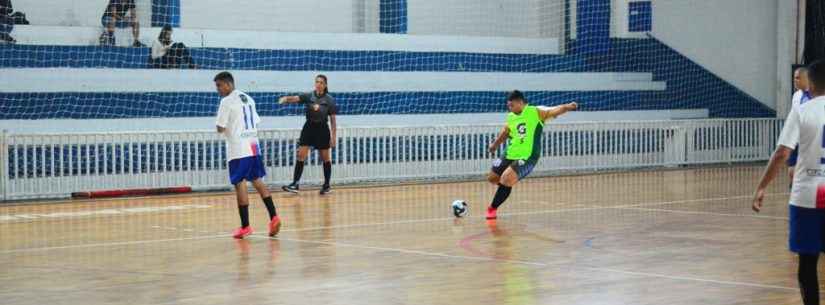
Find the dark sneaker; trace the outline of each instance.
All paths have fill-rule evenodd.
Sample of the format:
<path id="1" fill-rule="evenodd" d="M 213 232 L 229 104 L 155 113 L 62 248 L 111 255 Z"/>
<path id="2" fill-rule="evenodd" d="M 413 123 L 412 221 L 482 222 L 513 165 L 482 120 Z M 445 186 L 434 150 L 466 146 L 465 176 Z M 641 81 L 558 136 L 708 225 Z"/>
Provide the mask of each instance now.
<path id="1" fill-rule="evenodd" d="M 99 38 L 99 42 L 101 46 L 108 46 L 110 47 L 115 46 L 116 41 L 115 40 L 115 36 L 112 34 L 107 33 L 109 32 L 105 32 L 101 34 Z"/>
<path id="2" fill-rule="evenodd" d="M 331 191 L 331 189 L 329 185 L 323 185 L 320 190 L 320 195 L 324 195 L 330 193 Z"/>
<path id="3" fill-rule="evenodd" d="M 146 47 L 146 45 L 137 40 L 135 40 L 132 46 L 133 47 Z"/>
<path id="4" fill-rule="evenodd" d="M 299 187 L 297 184 L 293 183 L 291 184 L 282 186 L 282 190 L 288 192 L 297 194 L 299 191 Z"/>

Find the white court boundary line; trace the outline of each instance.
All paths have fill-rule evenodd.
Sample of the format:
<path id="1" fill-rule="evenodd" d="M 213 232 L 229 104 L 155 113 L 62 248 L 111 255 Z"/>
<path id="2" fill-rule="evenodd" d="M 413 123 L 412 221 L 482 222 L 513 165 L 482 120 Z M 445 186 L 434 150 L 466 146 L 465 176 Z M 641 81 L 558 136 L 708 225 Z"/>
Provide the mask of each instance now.
<path id="1" fill-rule="evenodd" d="M 384 247 L 378 247 L 336 242 L 307 240 L 276 237 L 272 238 L 254 234 L 247 237 L 262 239 L 269 239 L 294 242 L 327 245 L 338 247 L 344 247 L 371 250 L 382 252 L 393 252 L 407 254 L 444 258 L 494 262 L 501 262 L 542 267 L 562 266 L 568 263 L 544 263 L 520 260 L 504 259 L 493 257 L 475 256 L 453 255 L 435 252 Z M 627 271 L 608 268 L 577 266 L 570 266 L 571 269 L 584 269 L 594 271 L 614 273 L 644 277 L 661 278 L 682 281 L 688 281 L 726 285 L 737 286 L 743 286 L 760 288 L 797 291 L 799 288 L 745 282 L 716 280 L 693 277 L 668 275 L 663 274 Z"/>
<path id="2" fill-rule="evenodd" d="M 696 199 L 656 202 L 640 203 L 612 206 L 596 207 L 578 208 L 562 209 L 542 211 L 499 213 L 500 216 L 513 216 L 530 215 L 551 214 L 569 212 L 612 209 L 634 209 L 646 206 L 657 206 L 684 203 L 691 203 L 713 201 L 720 201 L 734 199 L 745 199 L 753 197 L 749 195 L 740 195 L 742 196 L 722 197 L 718 197 L 702 199 Z M 281 230 L 281 232 L 297 232 L 321 230 L 351 228 L 403 224 L 428 222 L 450 220 L 455 219 L 455 217 L 444 217 L 442 218 L 419 219 L 413 220 L 404 220 L 388 222 L 331 226 L 324 226 L 296 229 L 289 229 Z M 747 217 L 767 219 L 787 220 L 787 218 L 781 217 L 762 215 L 732 214 L 725 214 L 725 216 Z M 769 193 L 765 196 L 774 196 L 787 195 L 790 193 Z M 650 209 L 670 212 L 674 210 L 656 209 Z"/>
<path id="3" fill-rule="evenodd" d="M 636 207 L 623 207 L 616 209 L 636 210 L 641 211 L 662 212 L 680 214 L 705 215 L 717 216 L 728 217 L 743 217 L 758 218 L 778 220 L 789 220 L 788 217 L 773 216 L 765 215 L 751 215 L 737 214 L 721 213 L 707 212 L 695 211 L 677 210 L 659 209 Z"/>
<path id="4" fill-rule="evenodd" d="M 741 196 L 723 197 L 717 197 L 701 199 L 680 200 L 674 201 L 641 203 L 613 206 L 582 208 L 564 209 L 545 211 L 519 212 L 511 213 L 500 213 L 501 216 L 534 215 L 595 210 L 616 209 L 626 209 L 647 206 L 657 206 L 681 203 L 689 203 L 747 198 L 751 198 L 750 194 Z M 59 250 L 94 247 L 131 245 L 193 240 L 212 239 L 231 236 L 228 234 L 218 234 L 216 235 L 170 239 L 148 240 L 88 244 L 78 245 L 71 245 L 51 247 L 27 248 L 0 251 L 0 254 L 5 254 L 42 251 Z M 427 222 L 441 221 L 454 219 L 454 217 L 445 217 L 443 218 L 438 218 L 395 221 L 391 222 L 375 223 L 357 224 L 334 226 L 326 226 L 297 229 L 289 229 L 281 230 L 281 232 L 295 232 L 336 229 L 391 225 L 396 224 L 422 223 Z M 775 219 L 764 216 L 758 215 L 735 215 L 743 217 L 753 217 L 765 219 Z M 774 196 L 787 195 L 788 193 L 769 193 L 765 196 Z M 672 211 L 668 210 L 661 209 L 664 211 Z"/>
<path id="5" fill-rule="evenodd" d="M 30 252 L 72 249 L 96 247 L 111 246 L 136 245 L 155 243 L 179 241 L 198 240 L 212 239 L 226 237 L 231 237 L 231 234 L 219 234 L 221 235 L 216 235 L 170 239 L 148 240 L 143 240 L 120 242 L 101 243 L 77 245 L 58 246 L 52 247 L 30 248 L 8 250 L 0 251 L 0 254 L 8 254 Z"/>

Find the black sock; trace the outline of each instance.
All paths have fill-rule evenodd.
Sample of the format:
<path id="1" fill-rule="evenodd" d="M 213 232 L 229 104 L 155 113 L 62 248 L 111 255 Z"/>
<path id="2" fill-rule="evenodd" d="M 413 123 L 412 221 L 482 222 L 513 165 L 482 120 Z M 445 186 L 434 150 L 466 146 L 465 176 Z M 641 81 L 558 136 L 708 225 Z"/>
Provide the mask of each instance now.
<path id="1" fill-rule="evenodd" d="M 331 173 L 332 169 L 332 165 L 330 161 L 323 163 L 324 184 L 324 186 L 329 186 L 330 184 Z"/>
<path id="2" fill-rule="evenodd" d="M 806 305 L 819 305 L 819 290 L 817 272 L 817 263 L 819 255 L 817 254 L 810 255 L 800 254 L 799 256 L 798 279 L 803 302 Z"/>
<path id="3" fill-rule="evenodd" d="M 278 215 L 277 214 L 271 195 L 270 197 L 263 198 L 264 203 L 268 211 L 270 219 Z"/>
<path id="4" fill-rule="evenodd" d="M 249 218 L 248 205 L 239 205 L 238 208 L 241 220 L 242 227 L 244 228 L 249 226 Z"/>
<path id="5" fill-rule="evenodd" d="M 304 166 L 304 161 L 297 161 L 295 165 L 293 179 L 293 184 L 298 184 L 298 183 L 301 178 Z"/>
<path id="6" fill-rule="evenodd" d="M 509 187 L 499 183 L 499 186 L 495 195 L 492 203 L 491 206 L 496 209 L 508 198 L 513 187 Z"/>

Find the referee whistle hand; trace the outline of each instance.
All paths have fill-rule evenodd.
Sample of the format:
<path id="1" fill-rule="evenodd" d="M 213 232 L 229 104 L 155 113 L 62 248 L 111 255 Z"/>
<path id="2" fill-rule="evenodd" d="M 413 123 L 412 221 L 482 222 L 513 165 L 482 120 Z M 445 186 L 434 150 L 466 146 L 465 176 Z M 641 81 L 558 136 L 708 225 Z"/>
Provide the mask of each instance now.
<path id="1" fill-rule="evenodd" d="M 488 150 L 491 154 L 495 154 L 498 148 L 498 146 L 494 143 L 489 145 Z"/>
<path id="2" fill-rule="evenodd" d="M 752 210 L 755 212 L 759 213 L 762 207 L 764 198 L 765 192 L 763 189 L 759 189 L 755 192 L 752 204 Z"/>

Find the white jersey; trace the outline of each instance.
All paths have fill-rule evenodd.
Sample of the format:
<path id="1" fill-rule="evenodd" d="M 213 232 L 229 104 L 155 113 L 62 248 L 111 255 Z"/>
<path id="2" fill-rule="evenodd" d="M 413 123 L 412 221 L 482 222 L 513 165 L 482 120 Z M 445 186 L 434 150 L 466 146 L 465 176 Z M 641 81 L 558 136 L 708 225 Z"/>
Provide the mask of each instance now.
<path id="1" fill-rule="evenodd" d="M 238 90 L 235 90 L 221 100 L 217 116 L 216 125 L 225 128 L 223 135 L 226 140 L 227 157 L 227 161 L 253 156 L 259 155 L 259 147 L 257 135 L 257 126 L 260 122 L 260 118 L 256 110 L 256 106 L 254 100 L 246 94 Z"/>
<path id="2" fill-rule="evenodd" d="M 809 92 L 802 90 L 798 90 L 793 94 L 792 99 L 792 109 L 793 107 L 797 107 L 800 105 L 805 103 L 811 99 Z"/>
<path id="3" fill-rule="evenodd" d="M 798 160 L 796 165 L 790 200 L 791 205 L 807 208 L 825 208 L 825 139 L 823 139 L 823 131 L 825 127 L 825 95 L 810 100 L 798 106 L 792 108 L 786 120 L 777 144 L 792 149 L 798 145 Z"/>

